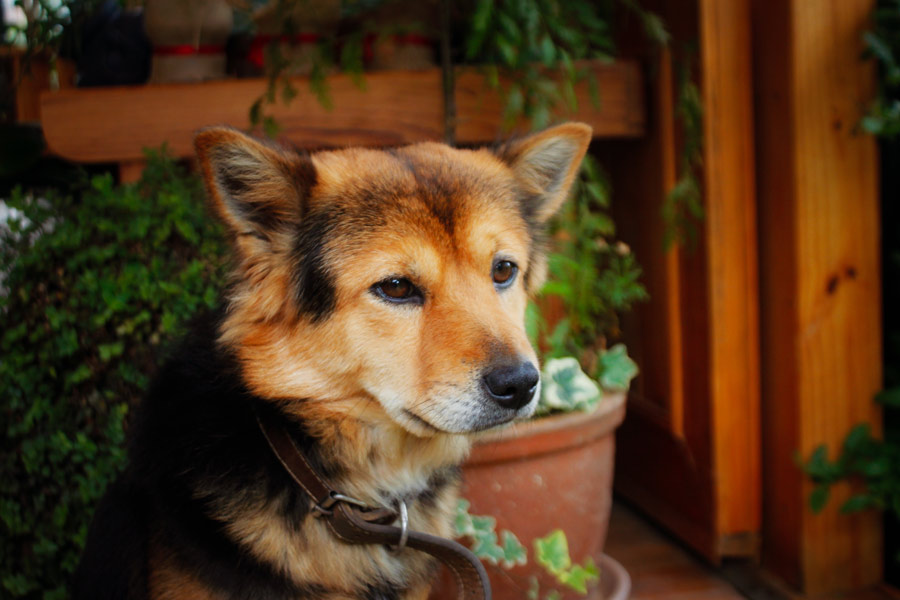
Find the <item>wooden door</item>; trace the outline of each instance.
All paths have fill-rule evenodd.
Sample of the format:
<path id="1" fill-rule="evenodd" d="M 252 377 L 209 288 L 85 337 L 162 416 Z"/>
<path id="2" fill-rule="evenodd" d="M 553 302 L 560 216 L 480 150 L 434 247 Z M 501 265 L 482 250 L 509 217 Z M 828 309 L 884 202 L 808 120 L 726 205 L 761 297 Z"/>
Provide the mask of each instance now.
<path id="1" fill-rule="evenodd" d="M 611 174 L 619 237 L 631 245 L 645 272 L 644 280 L 653 301 L 639 307 L 625 325 L 627 344 L 642 370 L 629 395 L 628 415 L 618 434 L 616 490 L 710 559 L 757 553 L 760 524 L 760 439 L 758 293 L 749 12 L 748 0 L 688 0 L 651 6 L 661 14 L 674 37 L 668 47 L 646 56 L 649 92 L 648 136 L 639 141 L 615 143 L 599 149 Z M 661 215 L 662 201 L 678 180 L 685 133 L 677 116 L 678 70 L 692 60 L 695 83 L 699 86 L 703 105 L 703 167 L 695 171 L 702 187 L 704 217 L 696 222 L 696 242 L 664 249 L 665 224 Z"/>

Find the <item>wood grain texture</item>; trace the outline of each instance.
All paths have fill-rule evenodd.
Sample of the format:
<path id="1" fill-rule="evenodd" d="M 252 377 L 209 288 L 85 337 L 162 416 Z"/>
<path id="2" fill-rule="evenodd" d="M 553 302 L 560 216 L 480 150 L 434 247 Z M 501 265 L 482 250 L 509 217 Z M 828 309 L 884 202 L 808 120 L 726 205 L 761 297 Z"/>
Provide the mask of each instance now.
<path id="1" fill-rule="evenodd" d="M 663 242 L 666 226 L 660 210 L 662 200 L 675 183 L 678 146 L 674 106 L 675 88 L 672 53 L 667 49 L 648 58 L 647 72 L 654 74 L 648 96 L 649 120 L 653 125 L 642 140 L 626 143 L 599 143 L 600 160 L 610 172 L 614 194 L 614 208 L 619 237 L 631 246 L 644 271 L 642 279 L 650 294 L 650 302 L 639 305 L 623 320 L 628 349 L 642 370 L 630 389 L 628 415 L 617 433 L 616 491 L 633 501 L 698 550 L 711 555 L 715 545 L 713 529 L 712 478 L 709 466 L 708 381 L 704 347 L 707 341 L 704 284 L 705 271 L 690 251 L 676 247 L 666 252 Z M 675 36 L 693 37 L 697 20 L 687 14 L 686 32 L 676 26 Z M 691 281 L 691 273 L 699 274 L 699 282 Z"/>
<path id="2" fill-rule="evenodd" d="M 143 148 L 155 148 L 166 142 L 175 157 L 192 156 L 192 136 L 203 126 L 227 124 L 242 129 L 249 128 L 249 107 L 265 91 L 265 80 L 222 80 L 195 84 L 170 84 L 73 90 L 41 95 L 41 119 L 51 152 L 75 162 L 122 162 L 143 159 Z M 281 138 L 298 147 L 310 149 L 350 145 L 379 146 L 443 139 L 443 115 L 440 70 L 369 72 L 365 77 L 366 90 L 360 90 L 349 75 L 337 75 L 327 78 L 334 107 L 326 111 L 307 90 L 307 81 L 299 78 L 295 83 L 301 93 L 287 106 L 276 104 L 270 111 L 282 127 Z M 638 65 L 634 62 L 594 63 L 588 65 L 596 75 L 602 99 L 597 109 L 590 103 L 587 83 L 578 85 L 578 110 L 560 114 L 558 118 L 584 121 L 593 127 L 595 136 L 634 137 L 644 133 L 643 93 Z M 458 142 L 464 144 L 494 141 L 500 137 L 501 102 L 496 93 L 488 90 L 483 76 L 471 71 L 460 71 L 457 84 Z"/>
<path id="3" fill-rule="evenodd" d="M 49 90 L 55 86 L 62 89 L 74 87 L 77 70 L 73 61 L 57 57 L 55 63 L 55 74 L 53 74 L 47 55 L 39 51 L 27 58 L 25 49 L 3 45 L 0 49 L 0 61 L 9 63 L 11 81 L 15 95 L 15 109 L 14 120 L 20 122 L 36 122 L 40 120 L 40 94 Z"/>
<path id="4" fill-rule="evenodd" d="M 656 74 L 648 95 L 651 127 L 646 137 L 632 144 L 619 144 L 606 153 L 615 190 L 616 218 L 622 238 L 631 245 L 644 268 L 651 302 L 638 308 L 626 323 L 628 345 L 643 369 L 630 394 L 629 414 L 618 435 L 616 489 L 713 562 L 726 556 L 755 554 L 760 524 L 758 312 L 750 43 L 745 29 L 750 7 L 746 0 L 725 3 L 700 1 L 656 2 L 641 5 L 661 13 L 673 36 L 672 55 L 666 50 L 647 71 Z M 666 226 L 659 213 L 663 199 L 673 186 L 684 135 L 673 109 L 679 89 L 672 72 L 690 60 L 697 66 L 697 55 L 682 50 L 691 40 L 701 40 L 697 81 L 703 93 L 705 131 L 702 178 L 706 217 L 697 224 L 699 238 L 695 243 L 666 252 L 662 245 Z"/>
<path id="5" fill-rule="evenodd" d="M 825 0 L 818 2 L 760 0 L 754 10 L 757 93 L 757 152 L 762 248 L 762 332 L 765 482 L 764 561 L 774 571 L 812 597 L 863 588 L 881 579 L 881 542 L 879 521 L 874 514 L 842 516 L 837 509 L 852 491 L 840 485 L 823 514 L 813 515 L 806 506 L 811 484 L 794 464 L 795 453 L 807 458 L 815 447 L 825 442 L 834 457 L 847 431 L 857 422 L 869 422 L 878 430 L 880 419 L 872 398 L 882 383 L 877 158 L 875 141 L 854 128 L 873 92 L 874 67 L 861 61 L 861 37 L 874 4 L 873 0 Z"/>
<path id="6" fill-rule="evenodd" d="M 704 240 L 709 269 L 707 287 L 710 316 L 710 360 L 713 448 L 718 533 L 723 543 L 761 530 L 761 477 L 757 242 L 754 164 L 751 50 L 749 0 L 700 0 L 702 98 L 704 109 L 704 192 L 707 197 Z"/>

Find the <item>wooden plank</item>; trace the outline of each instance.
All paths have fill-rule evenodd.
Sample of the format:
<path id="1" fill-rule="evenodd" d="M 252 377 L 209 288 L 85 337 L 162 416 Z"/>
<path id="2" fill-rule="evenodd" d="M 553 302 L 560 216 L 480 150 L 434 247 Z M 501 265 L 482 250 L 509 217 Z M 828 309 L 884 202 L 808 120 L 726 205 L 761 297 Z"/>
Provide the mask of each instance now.
<path id="1" fill-rule="evenodd" d="M 0 60 L 9 61 L 12 67 L 11 77 L 15 93 L 15 120 L 19 122 L 40 122 L 40 95 L 56 86 L 60 89 L 74 88 L 77 70 L 74 61 L 58 57 L 54 60 L 55 74 L 46 53 L 36 52 L 26 60 L 26 53 L 24 49 L 7 46 L 0 46 Z"/>
<path id="2" fill-rule="evenodd" d="M 671 54 L 679 67 L 691 59 L 696 66 L 698 57 L 683 48 L 692 40 L 701 39 L 697 78 L 704 105 L 704 162 L 701 172 L 706 217 L 696 224 L 700 234 L 696 244 L 666 252 L 662 244 L 666 226 L 660 215 L 661 203 L 673 185 L 683 135 L 672 111 L 677 92 L 669 51 L 662 52 L 647 71 L 657 74 L 648 96 L 653 127 L 637 144 L 619 144 L 609 151 L 617 220 L 622 238 L 631 245 L 644 268 L 651 302 L 638 307 L 627 326 L 629 349 L 636 348 L 642 372 L 630 395 L 629 414 L 618 435 L 616 489 L 713 562 L 727 556 L 756 554 L 760 521 L 759 393 L 756 237 L 753 174 L 752 80 L 749 35 L 744 31 L 749 14 L 748 0 L 722 2 L 688 0 L 678 3 L 652 2 L 641 5 L 659 11 L 673 35 Z"/>
<path id="3" fill-rule="evenodd" d="M 705 246 L 709 269 L 707 285 L 710 327 L 710 360 L 713 458 L 719 551 L 735 552 L 742 548 L 733 542 L 759 532 L 761 523 L 761 466 L 760 417 L 757 242 L 754 167 L 752 79 L 749 0 L 700 0 L 699 5 L 704 141 L 704 192 L 707 198 L 705 220 Z"/>
<path id="4" fill-rule="evenodd" d="M 698 20 L 695 1 L 676 5 L 659 1 L 641 5 L 659 12 L 670 28 L 674 42 L 662 52 L 635 41 L 642 39 L 639 30 L 623 35 L 622 50 L 643 57 L 652 76 L 648 98 L 649 130 L 645 137 L 634 143 L 599 144 L 603 150 L 602 162 L 611 175 L 618 235 L 631 246 L 645 273 L 642 279 L 650 293 L 650 302 L 636 306 L 624 324 L 629 351 L 642 368 L 629 393 L 629 411 L 617 434 L 616 490 L 698 551 L 712 559 L 716 558 L 714 484 L 710 453 L 708 330 L 705 251 L 699 244 L 687 249 L 675 247 L 666 252 L 663 243 L 667 226 L 660 213 L 663 200 L 674 184 L 681 137 L 674 110 L 677 87 L 673 75 L 673 61 L 681 63 L 683 40 L 696 40 Z"/>
<path id="5" fill-rule="evenodd" d="M 249 128 L 249 107 L 265 89 L 265 80 L 220 80 L 196 84 L 173 84 L 73 90 L 41 95 L 42 121 L 49 148 L 58 156 L 78 162 L 119 162 L 143 159 L 143 148 L 155 148 L 166 142 L 175 156 L 191 156 L 193 134 L 204 126 L 226 124 L 243 129 Z M 316 148 L 349 145 L 391 145 L 443 138 L 443 114 L 440 71 L 434 70 L 378 72 L 365 74 L 366 90 L 360 90 L 348 75 L 336 75 L 327 79 L 334 107 L 326 111 L 307 90 L 307 80 L 298 78 L 295 84 L 301 92 L 289 106 L 277 105 L 270 110 L 282 127 L 282 138 L 301 148 Z M 590 105 L 587 83 L 578 85 L 579 108 L 574 112 L 563 114 L 562 118 L 581 120 L 593 126 L 597 137 L 632 137 L 644 134 L 644 114 L 641 77 L 635 62 L 593 63 L 589 65 L 596 75 L 601 94 L 599 110 Z M 498 96 L 487 88 L 483 76 L 471 71 L 460 71 L 457 88 L 458 143 L 468 144 L 495 140 L 500 132 L 501 105 Z"/>
<path id="6" fill-rule="evenodd" d="M 867 27 L 874 0 L 823 0 L 814 4 L 797 0 L 758 0 L 754 10 L 757 93 L 757 151 L 762 250 L 762 347 L 763 367 L 765 511 L 763 556 L 766 566 L 812 597 L 864 588 L 881 577 L 881 532 L 877 514 L 841 515 L 838 508 L 851 492 L 849 486 L 839 486 L 823 514 L 813 515 L 806 506 L 811 484 L 793 462 L 796 452 L 807 458 L 815 447 L 826 442 L 833 457 L 848 430 L 858 422 L 870 422 L 877 431 L 881 421 L 872 397 L 882 384 L 877 163 L 875 140 L 854 129 L 874 90 L 874 67 L 861 61 L 861 34 Z"/>

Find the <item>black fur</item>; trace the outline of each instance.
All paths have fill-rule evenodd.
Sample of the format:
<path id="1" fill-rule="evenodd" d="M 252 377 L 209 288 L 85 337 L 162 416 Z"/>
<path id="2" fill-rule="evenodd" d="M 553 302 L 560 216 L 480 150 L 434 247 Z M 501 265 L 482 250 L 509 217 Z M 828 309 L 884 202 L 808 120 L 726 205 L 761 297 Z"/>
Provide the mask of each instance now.
<path id="1" fill-rule="evenodd" d="M 333 312 L 336 302 L 336 290 L 332 275 L 327 270 L 325 260 L 325 242 L 332 237 L 335 224 L 340 216 L 340 209 L 334 208 L 309 213 L 301 222 L 296 231 L 293 260 L 296 265 L 294 287 L 297 294 L 298 305 L 301 313 L 308 315 L 314 323 L 325 319 Z"/>
<path id="2" fill-rule="evenodd" d="M 194 330 L 188 340 L 161 370 L 131 428 L 130 464 L 119 480 L 113 485 L 97 510 L 73 587 L 75 600 L 145 600 L 149 538 L 174 554 L 180 564 L 226 598 L 262 600 L 320 598 L 326 591 L 318 588 L 300 588 L 253 557 L 226 536 L 221 524 L 207 517 L 207 498 L 262 494 L 270 497 L 286 491 L 288 498 L 284 516 L 299 523 L 310 510 L 310 499 L 287 475 L 266 444 L 256 423 L 254 410 L 275 412 L 271 405 L 250 394 L 241 382 L 234 359 L 214 346 L 216 319 L 208 319 Z M 290 431 L 316 468 L 327 477 L 340 475 L 341 467 L 324 460 L 315 440 L 304 433 L 302 424 L 290 422 Z M 206 495 L 201 499 L 194 498 L 199 489 Z"/>

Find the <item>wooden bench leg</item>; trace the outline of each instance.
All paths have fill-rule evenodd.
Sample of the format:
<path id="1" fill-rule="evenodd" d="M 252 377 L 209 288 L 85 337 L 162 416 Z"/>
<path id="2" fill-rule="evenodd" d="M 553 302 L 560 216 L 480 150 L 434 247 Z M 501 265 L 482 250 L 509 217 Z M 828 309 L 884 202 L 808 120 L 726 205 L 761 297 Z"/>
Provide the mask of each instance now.
<path id="1" fill-rule="evenodd" d="M 132 183 L 139 180 L 146 165 L 146 160 L 134 160 L 134 161 L 119 162 L 119 182 L 123 184 L 126 183 Z"/>

